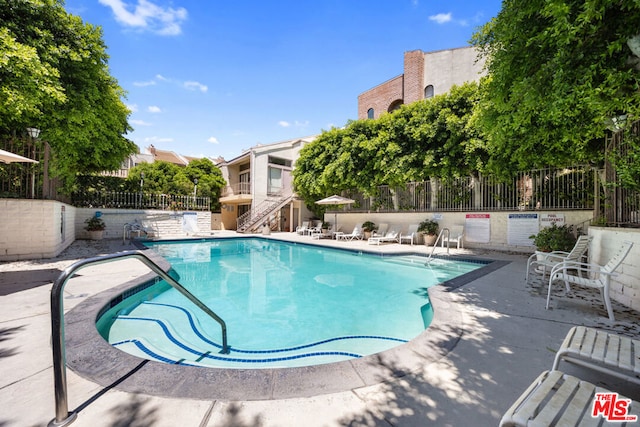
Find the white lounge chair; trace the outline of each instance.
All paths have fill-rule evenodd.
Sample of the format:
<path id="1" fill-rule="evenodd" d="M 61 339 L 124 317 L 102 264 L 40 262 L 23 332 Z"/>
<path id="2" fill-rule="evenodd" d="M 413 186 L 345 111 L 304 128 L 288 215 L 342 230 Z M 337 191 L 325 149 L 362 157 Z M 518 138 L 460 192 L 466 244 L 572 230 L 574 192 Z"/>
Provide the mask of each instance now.
<path id="1" fill-rule="evenodd" d="M 356 225 L 351 233 L 347 234 L 343 233 L 340 233 L 336 234 L 336 240 L 359 240 L 363 239 L 363 235 L 362 226 L 360 225 Z"/>
<path id="2" fill-rule="evenodd" d="M 561 361 L 565 361 L 601 372 L 629 381 L 640 384 L 640 340 L 607 332 L 599 329 L 581 326 L 574 326 L 569 331 L 555 357 L 552 370 L 557 370 Z"/>
<path id="3" fill-rule="evenodd" d="M 300 225 L 296 227 L 296 233 L 301 235 L 305 234 L 308 229 L 309 223 L 308 221 L 302 221 L 304 222 Z"/>
<path id="4" fill-rule="evenodd" d="M 413 245 L 415 240 L 417 243 L 417 237 L 418 235 L 417 230 L 419 226 L 418 224 L 412 224 L 410 225 L 409 225 L 407 233 L 401 233 L 399 237 L 399 243 L 401 244 L 405 241 L 409 241 L 411 245 Z"/>
<path id="5" fill-rule="evenodd" d="M 564 281 L 568 293 L 570 290 L 570 284 L 586 287 L 599 289 L 603 299 L 610 320 L 615 322 L 615 319 L 609 295 L 610 279 L 617 268 L 621 265 L 633 246 L 632 242 L 626 241 L 609 261 L 606 265 L 602 266 L 594 263 L 585 263 L 574 261 L 565 261 L 558 263 L 552 267 L 550 274 L 548 294 L 546 308 L 548 309 L 551 296 L 552 286 L 555 281 Z"/>
<path id="6" fill-rule="evenodd" d="M 506 412 L 500 421 L 500 427 L 551 426 L 580 426 L 603 425 L 601 421 L 605 421 L 604 425 L 609 425 L 600 413 L 596 418 L 591 417 L 597 393 L 612 393 L 608 390 L 598 387 L 593 384 L 556 370 L 554 371 L 544 371 L 525 391 Z M 628 399 L 627 415 L 636 416 L 640 415 L 640 403 Z M 622 396 L 618 396 L 618 401 L 628 398 Z"/>
<path id="7" fill-rule="evenodd" d="M 392 226 L 388 232 L 384 236 L 370 237 L 368 240 L 368 244 L 375 244 L 380 245 L 380 243 L 389 243 L 394 242 L 399 243 L 399 233 L 398 228 Z"/>
<path id="8" fill-rule="evenodd" d="M 314 234 L 318 234 L 322 233 L 322 222 L 321 222 L 317 224 L 318 225 L 308 227 L 308 229 L 303 233 L 306 235 L 313 236 Z"/>
<path id="9" fill-rule="evenodd" d="M 532 272 L 536 272 L 541 273 L 542 277 L 541 279 L 544 283 L 547 271 L 560 262 L 565 261 L 581 261 L 582 257 L 587 251 L 593 238 L 592 236 L 581 235 L 578 238 L 574 246 L 570 252 L 558 251 L 554 251 L 545 253 L 541 252 L 536 252 L 530 256 L 527 263 L 526 278 L 527 283 Z"/>
<path id="10" fill-rule="evenodd" d="M 370 237 L 380 237 L 385 235 L 387 231 L 388 227 L 388 224 L 384 223 L 381 223 L 378 227 L 378 229 L 372 232 Z"/>
<path id="11" fill-rule="evenodd" d="M 449 230 L 449 234 L 443 232 L 441 245 L 444 249 L 446 241 L 448 245 L 451 242 L 455 242 L 457 246 L 457 249 L 464 248 L 463 235 L 464 237 L 464 226 L 460 225 L 453 225 L 455 226 L 447 227 Z"/>

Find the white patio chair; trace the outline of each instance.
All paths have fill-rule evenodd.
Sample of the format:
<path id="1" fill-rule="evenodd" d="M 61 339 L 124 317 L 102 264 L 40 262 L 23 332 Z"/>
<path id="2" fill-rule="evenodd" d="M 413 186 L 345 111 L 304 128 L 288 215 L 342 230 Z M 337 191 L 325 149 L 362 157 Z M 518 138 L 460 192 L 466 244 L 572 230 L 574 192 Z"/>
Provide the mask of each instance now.
<path id="1" fill-rule="evenodd" d="M 570 252 L 558 251 L 546 252 L 536 252 L 530 256 L 527 263 L 526 276 L 527 284 L 529 281 L 530 273 L 534 271 L 534 270 L 542 274 L 541 280 L 544 282 L 546 275 L 547 269 L 550 269 L 561 261 L 581 261 L 582 257 L 587 251 L 593 238 L 591 236 L 581 235 Z"/>
<path id="2" fill-rule="evenodd" d="M 564 281 L 568 293 L 571 284 L 591 288 L 599 289 L 603 299 L 610 321 L 615 321 L 609 293 L 610 283 L 610 278 L 615 274 L 615 270 L 620 266 L 632 248 L 633 243 L 629 241 L 625 241 L 620 248 L 609 261 L 606 265 L 602 266 L 594 263 L 586 263 L 574 261 L 562 261 L 553 266 L 550 274 L 548 294 L 546 308 L 548 309 L 551 296 L 552 286 L 555 281 Z"/>
<path id="3" fill-rule="evenodd" d="M 449 234 L 444 233 L 442 237 L 442 241 L 441 245 L 444 249 L 445 245 L 445 242 L 449 243 L 451 242 L 455 242 L 457 246 L 457 249 L 464 248 L 463 235 L 464 237 L 464 226 L 460 225 L 456 225 L 449 227 Z"/>
<path id="4" fill-rule="evenodd" d="M 295 230 L 297 234 L 303 235 L 308 229 L 309 222 L 307 221 L 303 221 L 303 223 L 295 228 L 297 229 Z"/>
<path id="5" fill-rule="evenodd" d="M 410 225 L 409 225 L 407 233 L 401 233 L 399 237 L 399 243 L 401 244 L 405 241 L 411 242 L 409 243 L 413 246 L 415 240 L 417 243 L 417 234 L 418 236 L 417 230 L 419 226 L 418 224 L 412 224 Z"/>

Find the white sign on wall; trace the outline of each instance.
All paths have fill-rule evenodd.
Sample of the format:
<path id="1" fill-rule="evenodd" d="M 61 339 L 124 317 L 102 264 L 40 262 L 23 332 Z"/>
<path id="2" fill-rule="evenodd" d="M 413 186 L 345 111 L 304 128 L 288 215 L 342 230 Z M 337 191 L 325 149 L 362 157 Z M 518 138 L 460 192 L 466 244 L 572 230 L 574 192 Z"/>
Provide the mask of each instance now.
<path id="1" fill-rule="evenodd" d="M 552 224 L 556 224 L 556 226 L 561 226 L 565 224 L 565 217 L 563 213 L 542 213 L 540 219 L 540 228 L 548 227 L 552 225 Z"/>
<path id="2" fill-rule="evenodd" d="M 510 245 L 516 245 L 533 246 L 533 242 L 530 236 L 537 234 L 539 230 L 539 213 L 527 213 L 517 214 L 513 214 L 509 214 L 507 225 L 507 243 Z"/>
<path id="3" fill-rule="evenodd" d="M 465 221 L 465 240 L 469 242 L 486 243 L 490 243 L 490 214 L 466 214 Z"/>

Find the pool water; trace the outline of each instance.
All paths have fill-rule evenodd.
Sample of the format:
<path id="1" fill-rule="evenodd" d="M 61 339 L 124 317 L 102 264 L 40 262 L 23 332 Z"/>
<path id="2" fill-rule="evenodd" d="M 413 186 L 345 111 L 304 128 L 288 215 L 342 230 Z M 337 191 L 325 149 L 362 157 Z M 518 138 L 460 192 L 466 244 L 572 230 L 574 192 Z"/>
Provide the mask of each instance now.
<path id="1" fill-rule="evenodd" d="M 260 368 L 304 366 L 340 361 L 380 352 L 408 341 L 420 334 L 430 323 L 433 313 L 428 299 L 427 288 L 479 268 L 483 264 L 436 259 L 426 267 L 422 255 L 383 256 L 254 238 L 238 238 L 180 242 L 151 242 L 146 245 L 167 259 L 179 277 L 179 282 L 227 322 L 229 354 L 220 354 L 221 344 L 220 326 L 166 283 L 161 282 L 133 295 L 107 312 L 98 320 L 98 328 L 105 339 L 118 348 L 143 358 L 181 364 L 220 367 Z"/>

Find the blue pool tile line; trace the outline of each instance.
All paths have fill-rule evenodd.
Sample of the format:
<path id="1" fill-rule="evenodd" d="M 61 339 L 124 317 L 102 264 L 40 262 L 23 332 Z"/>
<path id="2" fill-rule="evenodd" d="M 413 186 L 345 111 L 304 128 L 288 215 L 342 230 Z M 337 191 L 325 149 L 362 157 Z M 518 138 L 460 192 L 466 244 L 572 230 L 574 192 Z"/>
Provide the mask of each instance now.
<path id="1" fill-rule="evenodd" d="M 299 350 L 316 346 L 331 342 L 354 339 L 369 339 L 393 341 L 403 343 L 409 342 L 407 340 L 398 338 L 372 335 L 353 335 L 349 336 L 336 337 L 312 343 L 299 346 L 281 349 L 265 350 L 244 350 L 231 347 L 232 352 L 252 354 L 286 352 Z M 182 307 L 170 304 L 149 302 L 145 301 L 140 304 L 161 306 L 177 310 L 186 315 L 191 329 L 202 341 L 221 349 L 221 345 L 210 340 L 201 333 L 197 327 L 190 311 Z"/>
<path id="2" fill-rule="evenodd" d="M 166 337 L 174 344 L 178 347 L 198 357 L 198 360 L 207 359 L 229 362 L 250 363 L 267 363 L 294 360 L 304 358 L 328 356 L 338 356 L 356 358 L 362 357 L 362 355 L 350 352 L 336 351 L 320 351 L 282 357 L 275 357 L 260 359 L 247 359 L 232 357 L 217 356 L 207 352 L 203 353 L 184 344 L 173 335 L 165 323 L 158 319 L 139 317 L 121 317 L 117 317 L 122 320 L 132 320 L 153 322 L 159 325 Z M 286 349 L 269 350 L 261 351 L 240 350 L 230 347 L 230 352 L 250 354 L 264 354 L 277 353 L 307 348 L 329 342 L 341 340 L 354 339 L 377 339 L 390 340 L 405 343 L 409 341 L 401 339 L 388 337 L 363 335 L 361 336 L 352 336 L 338 337 L 317 342 L 312 344 Z M 129 343 L 133 343 L 142 351 L 146 354 L 166 363 L 177 364 L 185 364 L 184 362 L 172 360 L 158 354 L 149 349 L 141 342 L 135 339 L 129 339 L 127 340 L 111 343 L 115 347 Z M 221 348 L 221 346 L 205 338 L 205 341 L 218 348 Z M 200 337 L 202 336 L 195 328 L 194 331 Z"/>

